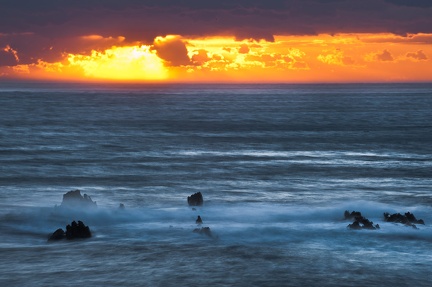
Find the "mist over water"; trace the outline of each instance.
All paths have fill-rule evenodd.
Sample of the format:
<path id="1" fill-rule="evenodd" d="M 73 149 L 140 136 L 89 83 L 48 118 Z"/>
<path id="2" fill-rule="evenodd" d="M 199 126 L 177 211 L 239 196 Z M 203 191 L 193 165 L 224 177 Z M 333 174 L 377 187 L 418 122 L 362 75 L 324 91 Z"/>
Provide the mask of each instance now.
<path id="1" fill-rule="evenodd" d="M 58 286 L 60 281 L 69 286 L 88 284 L 96 286 L 309 286 L 429 286 L 432 257 L 432 193 L 432 84 L 340 85 L 140 85 L 83 86 L 68 84 L 10 84 L 0 83 L 0 286 Z M 48 236 L 58 228 L 63 228 L 73 220 L 81 220 L 90 227 L 94 237 L 86 240 L 47 242 Z M 97 208 L 90 210 L 59 208 L 64 193 L 77 188 L 97 202 Z M 348 230 L 343 216 L 344 210 L 361 211 L 365 217 L 381 226 L 380 230 Z M 426 222 L 416 229 L 399 224 L 384 222 L 383 213 L 404 213 L 409 211 Z M 186 197 L 198 191 L 204 193 L 204 206 L 193 209 L 187 205 Z M 212 238 L 193 232 L 198 214 L 212 231 Z M 127 207 L 123 210 L 117 208 L 121 202 Z"/>

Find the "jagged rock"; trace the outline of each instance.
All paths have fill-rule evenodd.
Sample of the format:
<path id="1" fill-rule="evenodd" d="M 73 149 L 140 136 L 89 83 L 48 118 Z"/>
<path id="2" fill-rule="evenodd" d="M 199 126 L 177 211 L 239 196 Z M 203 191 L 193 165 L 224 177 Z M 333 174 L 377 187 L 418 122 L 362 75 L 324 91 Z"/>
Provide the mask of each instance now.
<path id="1" fill-rule="evenodd" d="M 49 239 L 50 241 L 53 240 L 60 240 L 64 238 L 65 238 L 65 233 L 63 229 L 60 228 L 58 229 L 51 235 Z"/>
<path id="2" fill-rule="evenodd" d="M 209 227 L 203 227 L 201 228 L 197 228 L 192 231 L 195 233 L 196 233 L 209 236 L 209 237 L 213 237 L 211 231 Z"/>
<path id="3" fill-rule="evenodd" d="M 193 194 L 187 198 L 187 201 L 190 206 L 201 206 L 203 203 L 203 197 L 201 193 L 202 192 L 198 192 L 194 194 Z"/>
<path id="4" fill-rule="evenodd" d="M 66 230 L 65 234 L 67 239 L 87 238 L 91 238 L 91 233 L 89 227 L 84 225 L 83 221 L 78 221 L 78 223 L 74 221 L 71 224 L 66 226 Z"/>
<path id="5" fill-rule="evenodd" d="M 413 213 L 408 212 L 403 215 L 399 213 L 391 214 L 391 215 L 388 213 L 384 213 L 384 220 L 388 222 L 401 223 L 405 225 L 410 226 L 417 229 L 417 226 L 414 224 L 420 224 L 424 225 L 425 224 L 423 220 L 422 219 L 418 220 L 416 218 Z"/>
<path id="6" fill-rule="evenodd" d="M 70 191 L 63 195 L 63 200 L 61 204 L 61 206 L 72 207 L 95 207 L 97 202 L 93 201 L 92 201 L 91 197 L 86 194 L 85 193 L 82 197 L 80 190 L 72 190 L 74 191 Z"/>
<path id="7" fill-rule="evenodd" d="M 357 229 L 355 230 L 362 229 L 362 225 L 361 227 L 360 224 L 358 221 L 354 221 L 353 223 L 348 225 L 347 227 L 351 229 Z"/>
<path id="8" fill-rule="evenodd" d="M 203 222 L 200 216 L 198 215 L 197 219 L 196 220 L 196 224 L 202 224 Z"/>
<path id="9" fill-rule="evenodd" d="M 71 224 L 66 226 L 66 233 L 63 229 L 59 228 L 50 236 L 48 240 L 50 241 L 55 240 L 60 240 L 65 238 L 68 239 L 87 238 L 91 237 L 91 233 L 89 227 L 84 225 L 83 221 L 78 221 L 78 223 L 74 221 Z"/>
<path id="10" fill-rule="evenodd" d="M 350 219 L 354 218 L 354 222 L 353 223 L 348 225 L 347 228 L 358 230 L 359 229 L 368 229 L 373 230 L 380 229 L 380 227 L 378 224 L 374 225 L 372 221 L 369 220 L 361 215 L 361 212 L 354 211 L 350 213 L 349 211 L 345 211 L 344 215 L 345 219 Z"/>
<path id="11" fill-rule="evenodd" d="M 415 216 L 413 216 L 415 215 L 409 212 L 408 212 L 406 213 L 405 214 L 405 215 L 409 221 L 409 222 L 417 224 L 421 224 L 423 225 L 425 224 L 423 219 L 421 219 L 417 220 Z"/>

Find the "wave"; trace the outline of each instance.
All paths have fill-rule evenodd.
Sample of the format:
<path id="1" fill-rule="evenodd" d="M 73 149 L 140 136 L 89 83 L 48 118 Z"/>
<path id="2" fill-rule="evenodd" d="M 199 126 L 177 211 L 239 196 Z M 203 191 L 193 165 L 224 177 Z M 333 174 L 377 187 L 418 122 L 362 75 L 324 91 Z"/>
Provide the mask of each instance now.
<path id="1" fill-rule="evenodd" d="M 49 235 L 58 228 L 63 228 L 73 220 L 82 220 L 94 233 L 96 240 L 170 240 L 174 238 L 178 240 L 190 240 L 196 237 L 191 231 L 197 227 L 195 220 L 199 214 L 204 221 L 202 226 L 210 227 L 215 238 L 226 243 L 246 242 L 255 243 L 266 242 L 325 241 L 342 242 L 354 234 L 360 238 L 371 238 L 375 240 L 418 240 L 432 242 L 431 208 L 427 206 L 401 206 L 361 201 L 355 201 L 322 206 L 265 204 L 249 203 L 222 205 L 209 203 L 202 207 L 193 209 L 187 206 L 149 207 L 138 207 L 122 209 L 107 207 L 98 207 L 91 210 L 41 207 L 24 207 L 0 215 L 0 227 L 3 232 L 1 236 L 4 244 L 15 242 L 30 242 L 44 244 Z M 356 231 L 348 230 L 347 225 L 352 222 L 345 220 L 343 214 L 345 210 L 354 211 L 361 211 L 363 216 L 380 225 L 382 229 L 372 231 L 366 230 Z M 427 225 L 418 225 L 418 229 L 384 221 L 383 212 L 404 213 L 408 211 L 414 213 L 416 217 L 425 221 Z"/>

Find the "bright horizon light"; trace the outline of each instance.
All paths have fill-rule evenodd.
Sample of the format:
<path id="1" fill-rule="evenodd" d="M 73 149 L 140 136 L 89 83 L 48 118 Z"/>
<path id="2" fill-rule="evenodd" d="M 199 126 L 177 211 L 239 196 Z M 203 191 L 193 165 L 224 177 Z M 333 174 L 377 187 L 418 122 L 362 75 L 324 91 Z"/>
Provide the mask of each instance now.
<path id="1" fill-rule="evenodd" d="M 137 46 L 113 47 L 101 52 L 93 50 L 90 55 L 68 54 L 68 61 L 70 66 L 81 68 L 85 77 L 88 78 L 106 80 L 162 80 L 168 78 L 168 72 L 163 62 L 154 52 L 150 51 L 150 46 L 143 45 Z"/>
<path id="2" fill-rule="evenodd" d="M 0 68 L 0 78 L 19 79 L 81 81 L 146 82 L 303 82 L 410 82 L 432 81 L 432 50 L 428 44 L 432 41 L 432 34 L 415 34 L 404 36 L 387 33 L 374 34 L 354 33 L 331 35 L 325 34 L 310 36 L 275 36 L 275 42 L 249 40 L 237 41 L 234 37 L 220 36 L 201 38 L 186 38 L 179 35 L 170 35 L 163 37 L 156 37 L 153 44 L 123 44 L 125 38 L 120 36 L 117 44 L 83 53 L 64 53 L 62 62 L 51 62 L 41 59 L 35 64 L 21 64 Z M 114 39 L 95 35 L 81 37 L 96 43 Z M 2 47 L 5 53 L 11 53 L 18 60 L 20 52 L 9 47 Z"/>

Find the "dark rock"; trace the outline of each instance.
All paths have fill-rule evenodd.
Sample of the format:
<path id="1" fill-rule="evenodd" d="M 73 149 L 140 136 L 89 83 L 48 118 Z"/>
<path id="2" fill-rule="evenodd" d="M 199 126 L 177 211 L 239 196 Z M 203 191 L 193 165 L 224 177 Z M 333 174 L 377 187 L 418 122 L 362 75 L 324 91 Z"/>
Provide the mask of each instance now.
<path id="1" fill-rule="evenodd" d="M 413 216 L 415 215 L 409 212 L 407 212 L 406 214 L 405 212 L 405 217 L 407 218 L 409 222 L 417 224 L 421 224 L 423 225 L 425 224 L 423 220 L 421 219 L 417 220 L 415 216 Z"/>
<path id="2" fill-rule="evenodd" d="M 86 194 L 82 196 L 80 192 L 80 190 L 72 190 L 74 191 L 70 191 L 63 195 L 63 202 L 62 200 L 61 206 L 72 207 L 95 207 L 97 202 L 93 201 L 92 201 L 91 197 Z"/>
<path id="3" fill-rule="evenodd" d="M 360 229 L 363 227 L 361 227 L 359 222 L 358 221 L 354 221 L 353 223 L 348 225 L 348 228 L 353 229 Z"/>
<path id="4" fill-rule="evenodd" d="M 65 233 L 63 229 L 60 228 L 58 229 L 50 236 L 49 240 L 60 240 L 64 238 L 65 238 Z"/>
<path id="5" fill-rule="evenodd" d="M 414 224 L 420 224 L 424 225 L 425 224 L 423 220 L 422 219 L 418 220 L 412 213 L 408 212 L 403 215 L 399 213 L 392 214 L 386 213 L 384 213 L 384 217 L 385 221 L 389 222 L 400 223 L 414 228 L 417 229 L 416 225 Z"/>
<path id="6" fill-rule="evenodd" d="M 209 236 L 209 237 L 213 237 L 211 231 L 209 227 L 203 227 L 201 228 L 197 228 L 192 231 L 195 233 L 196 233 Z"/>
<path id="7" fill-rule="evenodd" d="M 373 222 L 362 216 L 360 212 L 352 211 L 354 212 L 345 211 L 344 215 L 345 219 L 350 219 L 354 218 L 354 222 L 353 223 L 348 225 L 347 228 L 358 230 L 361 229 L 366 229 L 373 230 L 380 229 L 380 227 L 378 224 L 374 225 Z"/>
<path id="8" fill-rule="evenodd" d="M 203 205 L 203 197 L 201 193 L 202 192 L 198 192 L 192 195 L 187 198 L 188 204 L 191 206 L 199 206 Z"/>
<path id="9" fill-rule="evenodd" d="M 360 221 L 361 224 L 363 224 L 363 228 L 365 229 L 369 229 L 373 230 L 375 229 L 379 229 L 379 225 L 376 225 L 374 226 L 372 221 L 369 220 L 365 218 L 362 218 Z"/>
<path id="10" fill-rule="evenodd" d="M 84 225 L 83 221 L 78 221 L 78 223 L 74 221 L 71 224 L 66 226 L 66 233 L 63 229 L 59 228 L 50 236 L 49 241 L 56 240 L 60 240 L 65 238 L 68 239 L 87 238 L 91 237 L 91 233 L 89 227 Z"/>
<path id="11" fill-rule="evenodd" d="M 83 221 L 78 221 L 78 223 L 74 221 L 71 224 L 66 226 L 66 238 L 69 239 L 85 238 L 89 238 L 91 237 L 91 233 L 89 227 L 84 225 Z"/>
<path id="12" fill-rule="evenodd" d="M 196 224 L 202 224 L 203 222 L 200 216 L 198 215 L 197 219 L 196 220 Z"/>
<path id="13" fill-rule="evenodd" d="M 119 209 L 124 210 L 125 209 L 125 205 L 122 203 L 120 203 L 119 208 Z"/>
<path id="14" fill-rule="evenodd" d="M 391 214 L 391 215 L 388 213 L 384 213 L 384 217 L 385 221 L 389 222 L 402 223 L 404 224 L 409 223 L 408 219 L 404 216 L 399 213 Z"/>

